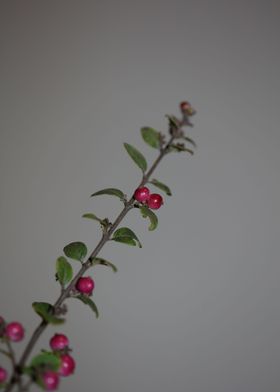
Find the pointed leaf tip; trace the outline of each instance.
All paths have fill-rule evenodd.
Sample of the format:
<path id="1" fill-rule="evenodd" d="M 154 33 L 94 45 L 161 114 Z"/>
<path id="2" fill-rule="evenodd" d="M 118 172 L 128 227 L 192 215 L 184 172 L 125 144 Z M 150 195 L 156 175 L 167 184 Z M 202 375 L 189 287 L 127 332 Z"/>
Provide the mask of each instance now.
<path id="1" fill-rule="evenodd" d="M 110 195 L 118 197 L 122 202 L 125 198 L 125 197 L 124 193 L 120 190 L 116 188 L 106 188 L 92 194 L 91 197 L 101 195 Z"/>
<path id="2" fill-rule="evenodd" d="M 136 148 L 131 145 L 127 143 L 124 143 L 124 146 L 127 152 L 135 163 L 141 169 L 143 173 L 147 170 L 147 163 L 145 158 Z"/>
<path id="3" fill-rule="evenodd" d="M 158 225 L 158 219 L 154 212 L 150 210 L 147 206 L 141 206 L 140 209 L 141 213 L 144 218 L 148 217 L 150 220 L 149 231 L 152 231 L 156 229 Z"/>
<path id="4" fill-rule="evenodd" d="M 72 298 L 76 298 L 85 304 L 89 306 L 91 310 L 95 313 L 97 319 L 99 317 L 99 313 L 98 309 L 96 305 L 91 299 L 91 298 L 85 295 L 82 294 Z"/>
<path id="5" fill-rule="evenodd" d="M 117 229 L 113 234 L 112 240 L 134 246 L 137 244 L 140 247 L 138 248 L 142 248 L 142 245 L 135 233 L 130 229 L 126 227 L 122 227 L 122 228 Z"/>
<path id="6" fill-rule="evenodd" d="M 172 194 L 170 188 L 168 186 L 161 182 L 156 179 L 152 179 L 152 180 L 148 182 L 152 184 L 163 191 L 169 196 L 173 195 Z"/>

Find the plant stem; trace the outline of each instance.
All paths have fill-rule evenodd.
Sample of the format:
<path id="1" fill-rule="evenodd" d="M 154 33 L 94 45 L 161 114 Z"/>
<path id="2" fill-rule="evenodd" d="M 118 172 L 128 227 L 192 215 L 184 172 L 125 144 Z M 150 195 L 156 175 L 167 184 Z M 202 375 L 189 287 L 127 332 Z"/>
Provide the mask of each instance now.
<path id="1" fill-rule="evenodd" d="M 83 263 L 81 268 L 66 288 L 61 293 L 54 305 L 54 312 L 60 307 L 66 298 L 70 296 L 70 292 L 74 289 L 77 281 L 85 272 L 88 269 L 92 266 L 92 262 L 109 239 L 117 227 L 129 211 L 134 208 L 134 200 L 133 195 L 126 204 L 109 229 L 103 235 L 96 247 L 88 258 L 86 262 Z M 27 360 L 31 352 L 37 341 L 48 325 L 48 321 L 42 320 L 33 333 L 17 365 L 14 362 L 14 370 L 10 380 L 4 392 L 9 392 L 12 390 L 16 383 L 21 384 L 21 374 Z M 150 177 L 155 170 L 162 159 L 166 154 L 175 137 L 171 136 L 169 141 L 161 151 L 156 159 L 146 174 L 145 173 L 138 187 L 144 186 L 148 181 Z M 19 391 L 24 391 L 20 385 Z M 24 388 L 25 392 L 26 388 Z"/>

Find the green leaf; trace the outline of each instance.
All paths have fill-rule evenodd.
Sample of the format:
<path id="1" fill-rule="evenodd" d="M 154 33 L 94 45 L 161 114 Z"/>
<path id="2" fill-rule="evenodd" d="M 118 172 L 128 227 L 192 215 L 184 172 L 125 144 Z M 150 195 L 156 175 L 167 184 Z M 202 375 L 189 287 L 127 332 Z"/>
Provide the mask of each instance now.
<path id="1" fill-rule="evenodd" d="M 154 148 L 159 149 L 160 147 L 160 133 L 154 129 L 149 127 L 142 127 L 141 130 L 142 137 L 147 144 Z"/>
<path id="2" fill-rule="evenodd" d="M 152 180 L 148 182 L 152 184 L 163 191 L 169 196 L 173 195 L 172 194 L 170 188 L 168 186 L 161 182 L 156 179 L 152 179 Z"/>
<path id="3" fill-rule="evenodd" d="M 92 213 L 86 213 L 81 216 L 84 218 L 85 218 L 93 220 L 100 222 L 102 221 L 102 220 Z"/>
<path id="4" fill-rule="evenodd" d="M 125 198 L 125 197 L 124 193 L 120 190 L 115 188 L 107 188 L 102 190 L 101 190 L 92 194 L 91 197 L 101 195 L 110 195 L 118 197 L 122 202 Z"/>
<path id="5" fill-rule="evenodd" d="M 93 264 L 92 262 L 93 267 L 95 265 L 104 265 L 110 267 L 115 272 L 117 272 L 117 267 L 112 263 L 102 258 L 97 257 L 93 259 Z"/>
<path id="6" fill-rule="evenodd" d="M 130 246 L 135 246 L 137 245 L 136 241 L 129 237 L 119 237 L 112 240 L 114 240 L 114 241 L 126 244 Z"/>
<path id="7" fill-rule="evenodd" d="M 34 357 L 31 361 L 30 366 L 32 368 L 46 368 L 50 370 L 57 371 L 59 370 L 61 364 L 61 360 L 58 355 L 55 354 L 51 352 L 42 352 Z"/>
<path id="8" fill-rule="evenodd" d="M 72 280 L 73 275 L 73 271 L 72 267 L 65 257 L 62 256 L 58 258 L 56 262 L 56 275 L 58 280 L 62 286 L 64 286 L 69 282 Z"/>
<path id="9" fill-rule="evenodd" d="M 145 172 L 147 169 L 147 163 L 145 158 L 144 157 L 136 148 L 129 144 L 125 143 L 124 142 L 124 146 L 126 150 L 132 159 L 143 172 Z"/>
<path id="10" fill-rule="evenodd" d="M 54 308 L 51 304 L 44 302 L 34 302 L 32 305 L 33 308 L 36 313 L 45 321 L 49 323 L 54 325 L 58 325 L 64 323 L 65 320 L 57 317 L 53 314 L 54 312 Z"/>
<path id="11" fill-rule="evenodd" d="M 72 259 L 77 260 L 82 262 L 87 254 L 87 248 L 85 244 L 81 242 L 73 242 L 65 246 L 63 250 L 66 256 Z"/>
<path id="12" fill-rule="evenodd" d="M 141 249 L 142 247 L 142 245 L 139 240 L 135 233 L 130 229 L 126 227 L 122 227 L 122 228 L 117 229 L 114 233 L 112 238 L 114 241 L 126 243 L 126 244 L 135 246 L 136 244 L 136 242 Z"/>
<path id="13" fill-rule="evenodd" d="M 96 305 L 88 296 L 82 294 L 72 298 L 76 298 L 83 302 L 84 304 L 88 305 L 95 314 L 97 319 L 99 317 L 99 313 L 98 309 Z"/>
<path id="14" fill-rule="evenodd" d="M 141 206 L 140 209 L 141 213 L 144 218 L 148 217 L 150 220 L 150 224 L 149 229 L 150 231 L 155 230 L 158 224 L 158 219 L 156 215 L 146 206 Z"/>

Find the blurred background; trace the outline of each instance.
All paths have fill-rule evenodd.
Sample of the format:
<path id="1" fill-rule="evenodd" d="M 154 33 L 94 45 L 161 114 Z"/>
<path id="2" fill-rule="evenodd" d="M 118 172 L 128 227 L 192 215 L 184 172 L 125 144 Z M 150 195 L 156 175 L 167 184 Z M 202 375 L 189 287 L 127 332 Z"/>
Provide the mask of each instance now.
<path id="1" fill-rule="evenodd" d="M 135 231 L 143 243 L 143 250 L 109 242 L 99 255 L 118 265 L 118 274 L 100 266 L 90 273 L 96 284 L 94 299 L 100 311 L 99 319 L 81 303 L 69 300 L 68 322 L 62 327 L 49 327 L 33 353 L 48 347 L 49 338 L 56 332 L 66 333 L 69 337 L 77 365 L 75 376 L 62 380 L 60 391 L 92 390 L 100 392 L 247 392 L 280 391 L 279 292 L 280 166 L 279 106 L 280 102 L 279 1 L 179 0 L 168 1 L 102 0 L 17 1 L 2 0 L 0 6 L 1 77 L 0 104 L 0 246 L 1 252 L 0 297 L 0 314 L 10 321 L 19 319 L 26 328 L 26 342 L 39 320 L 30 307 L 33 301 L 54 301 L 60 292 L 54 277 L 56 260 L 66 243 L 83 240 L 91 251 L 101 237 L 97 223 L 80 218 L 83 213 L 91 212 L 114 219 L 122 207 L 118 199 L 107 196 L 90 198 L 91 193 L 106 187 L 117 187 L 130 195 L 139 182 L 141 173 L 123 149 L 123 141 L 135 145 L 152 163 L 156 152 L 142 142 L 139 130 L 144 125 L 164 131 L 168 128 L 164 114 L 179 114 L 178 103 L 188 99 L 196 109 L 195 126 L 188 134 L 199 144 L 195 155 L 169 154 L 153 176 L 169 185 L 173 193 L 158 212 L 159 226 L 155 233 L 147 230 L 148 223 L 139 216 L 138 211 L 132 211 L 122 223 Z M 19 354 L 25 342 L 16 345 Z"/>

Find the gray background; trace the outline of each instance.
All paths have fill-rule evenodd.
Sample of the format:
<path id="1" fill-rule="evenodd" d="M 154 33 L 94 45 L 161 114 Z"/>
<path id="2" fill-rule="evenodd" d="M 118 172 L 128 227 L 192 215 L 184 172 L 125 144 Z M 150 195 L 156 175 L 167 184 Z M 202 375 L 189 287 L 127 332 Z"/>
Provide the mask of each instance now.
<path id="1" fill-rule="evenodd" d="M 146 1 L 72 1 L 22 1 L 2 0 L 0 9 L 1 71 L 1 105 L 0 182 L 1 314 L 9 320 L 19 320 L 24 324 L 28 338 L 39 319 L 32 311 L 31 302 L 37 300 L 53 302 L 60 291 L 53 278 L 55 261 L 66 243 L 82 239 L 91 250 L 99 239 L 99 228 L 95 223 L 81 219 L 83 212 L 93 212 L 113 219 L 121 208 L 119 200 L 108 197 L 90 199 L 90 193 L 109 186 L 118 187 L 130 194 L 140 181 L 140 172 L 126 154 L 122 145 L 124 141 L 136 145 L 151 163 L 155 156 L 154 151 L 142 143 L 139 130 L 144 124 L 166 130 L 165 113 L 178 113 L 178 103 L 184 99 L 190 100 L 198 112 L 191 135 L 199 145 L 194 157 L 174 154 L 166 157 L 155 176 L 171 186 L 174 194 L 159 212 L 159 229 L 148 233 L 147 223 L 133 210 L 123 223 L 136 231 L 144 245 L 143 250 L 110 243 L 101 253 L 119 267 L 117 275 L 101 266 L 91 273 L 97 283 L 94 298 L 102 314 L 98 321 L 82 304 L 69 301 L 69 317 L 65 327 L 49 328 L 36 349 L 45 348 L 51 335 L 60 329 L 69 335 L 77 364 L 76 375 L 62 382 L 60 391 L 92 390 L 100 392 L 184 392 L 276 392 L 280 389 L 279 246 L 280 141 L 279 132 L 279 1 L 212 1 L 208 0 Z M 25 343 L 16 345 L 20 352 Z"/>

